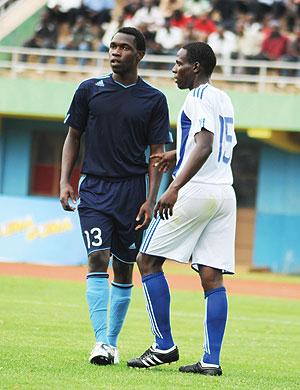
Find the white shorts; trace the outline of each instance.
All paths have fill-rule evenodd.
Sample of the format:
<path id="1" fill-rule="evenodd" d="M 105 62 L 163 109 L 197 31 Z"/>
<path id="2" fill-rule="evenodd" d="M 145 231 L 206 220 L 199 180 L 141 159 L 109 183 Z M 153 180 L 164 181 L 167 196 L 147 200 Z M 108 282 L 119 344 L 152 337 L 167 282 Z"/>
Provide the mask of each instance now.
<path id="1" fill-rule="evenodd" d="M 150 255 L 158 256 L 186 263 L 191 259 L 192 267 L 197 271 L 199 265 L 203 265 L 222 270 L 223 273 L 235 273 L 235 255 L 236 205 L 236 200 L 233 188 L 229 185 L 219 185 L 192 183 L 187 183 L 179 192 L 178 199 L 173 210 L 173 216 L 167 220 L 163 220 L 159 218 L 153 219 L 145 234 L 140 250 L 140 252 Z"/>

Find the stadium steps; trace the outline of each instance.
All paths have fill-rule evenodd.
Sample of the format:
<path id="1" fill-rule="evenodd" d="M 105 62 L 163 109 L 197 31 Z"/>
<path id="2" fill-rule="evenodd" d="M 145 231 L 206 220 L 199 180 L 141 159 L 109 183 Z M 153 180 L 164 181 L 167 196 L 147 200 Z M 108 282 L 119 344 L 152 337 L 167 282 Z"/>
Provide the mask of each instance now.
<path id="1" fill-rule="evenodd" d="M 40 9 L 46 5 L 47 0 L 19 0 L 11 5 L 3 14 L 0 19 L 0 23 L 1 27 L 0 32 L 0 41 L 8 35 L 13 31 L 25 21 L 34 14 Z"/>

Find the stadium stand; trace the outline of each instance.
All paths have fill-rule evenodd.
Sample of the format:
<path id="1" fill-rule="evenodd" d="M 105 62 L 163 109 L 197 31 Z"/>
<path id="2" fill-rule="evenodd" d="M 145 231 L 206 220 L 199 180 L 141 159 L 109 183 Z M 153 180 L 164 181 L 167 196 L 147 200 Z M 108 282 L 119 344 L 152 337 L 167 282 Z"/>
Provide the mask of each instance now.
<path id="1" fill-rule="evenodd" d="M 167 78 L 177 50 L 179 46 L 192 40 L 204 40 L 210 44 L 218 56 L 218 68 L 214 79 L 220 81 L 252 83 L 257 84 L 259 90 L 264 90 L 269 83 L 281 87 L 288 85 L 300 85 L 295 78 L 300 73 L 300 47 L 299 42 L 300 4 L 299 0 L 289 1 L 206 1 L 166 1 L 144 0 L 111 1 L 51 0 L 47 2 L 39 0 L 29 0 L 32 4 L 25 9 L 30 9 L 32 14 L 44 6 L 38 23 L 31 35 L 21 41 L 23 48 L 0 48 L 12 62 L 0 64 L 1 68 L 11 68 L 14 74 L 24 69 L 43 71 L 57 72 L 62 71 L 67 72 L 93 74 L 102 66 L 104 72 L 108 70 L 105 53 L 108 49 L 109 41 L 116 29 L 122 26 L 134 25 L 142 30 L 147 40 L 148 54 L 145 58 L 142 76 Z M 22 24 L 18 18 L 19 13 L 24 18 L 22 0 L 18 0 L 8 7 L 3 21 L 14 19 L 16 23 Z M 7 27 L 1 28 L 2 38 L 10 32 L 13 27 Z M 13 12 L 14 18 L 8 17 Z"/>
<path id="2" fill-rule="evenodd" d="M 46 0 L 17 0 L 13 1 L 3 0 L 0 3 L 0 22 L 1 26 L 0 33 L 0 41 L 14 30 L 31 16 L 39 9 L 46 4 Z"/>

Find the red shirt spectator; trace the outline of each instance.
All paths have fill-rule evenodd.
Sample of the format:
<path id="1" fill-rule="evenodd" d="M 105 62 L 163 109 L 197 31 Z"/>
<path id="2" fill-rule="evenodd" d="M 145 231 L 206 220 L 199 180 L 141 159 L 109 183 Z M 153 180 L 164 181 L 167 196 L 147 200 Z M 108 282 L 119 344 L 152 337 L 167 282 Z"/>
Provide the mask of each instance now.
<path id="1" fill-rule="evenodd" d="M 216 26 L 212 19 L 205 13 L 197 17 L 198 16 L 193 16 L 189 17 L 194 21 L 194 28 L 198 30 L 199 31 L 204 32 L 206 35 L 207 36 L 216 31 Z"/>
<path id="2" fill-rule="evenodd" d="M 170 21 L 171 26 L 175 27 L 184 28 L 186 27 L 189 22 L 191 18 L 185 15 L 182 10 L 175 10 L 173 14 Z"/>
<path id="3" fill-rule="evenodd" d="M 271 25 L 271 31 L 269 35 L 264 40 L 262 44 L 262 54 L 270 60 L 278 60 L 281 56 L 286 55 L 289 42 L 288 36 L 283 35 L 280 31 L 280 27 L 278 21 L 272 21 L 270 27 Z"/>

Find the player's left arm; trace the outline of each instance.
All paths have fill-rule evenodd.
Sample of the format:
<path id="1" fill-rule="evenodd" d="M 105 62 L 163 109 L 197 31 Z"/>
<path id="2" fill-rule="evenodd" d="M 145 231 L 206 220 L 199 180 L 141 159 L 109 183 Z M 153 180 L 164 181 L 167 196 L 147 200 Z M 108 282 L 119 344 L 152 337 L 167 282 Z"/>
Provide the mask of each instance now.
<path id="1" fill-rule="evenodd" d="M 146 200 L 141 207 L 137 216 L 136 220 L 139 224 L 134 228 L 137 230 L 142 230 L 147 228 L 151 222 L 153 211 L 155 205 L 158 192 L 162 176 L 162 173 L 158 169 L 153 163 L 149 163 L 148 168 L 149 184 L 148 195 Z M 155 155 L 160 154 L 164 152 L 164 144 L 155 144 L 150 146 L 150 155 Z"/>
<path id="2" fill-rule="evenodd" d="M 175 179 L 170 185 L 167 190 L 162 196 L 159 200 L 154 210 L 155 219 L 158 213 L 162 219 L 166 219 L 173 214 L 173 208 L 177 200 L 178 196 L 179 189 L 183 187 L 201 168 L 204 164 L 208 158 L 212 151 L 213 142 L 214 134 L 204 128 L 199 132 L 194 135 L 195 142 L 195 146 L 186 162 L 185 166 Z"/>

